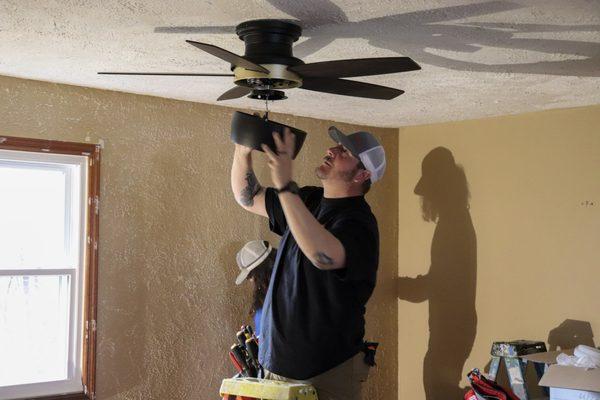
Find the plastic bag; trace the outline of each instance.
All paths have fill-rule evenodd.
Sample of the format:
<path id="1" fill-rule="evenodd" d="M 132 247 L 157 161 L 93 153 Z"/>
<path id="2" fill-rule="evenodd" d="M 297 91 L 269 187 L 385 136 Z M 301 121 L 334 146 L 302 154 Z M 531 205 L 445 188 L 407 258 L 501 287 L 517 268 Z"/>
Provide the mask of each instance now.
<path id="1" fill-rule="evenodd" d="M 562 365 L 579 367 L 589 369 L 596 368 L 600 368 L 600 350 L 589 346 L 583 345 L 578 345 L 574 350 L 574 355 L 572 356 L 562 353 L 558 355 L 556 360 L 558 365 Z"/>

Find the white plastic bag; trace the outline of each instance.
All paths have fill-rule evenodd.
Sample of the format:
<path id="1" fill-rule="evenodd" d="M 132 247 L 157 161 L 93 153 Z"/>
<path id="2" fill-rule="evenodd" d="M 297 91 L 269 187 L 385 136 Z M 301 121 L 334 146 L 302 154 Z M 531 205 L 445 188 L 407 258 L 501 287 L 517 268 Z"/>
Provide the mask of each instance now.
<path id="1" fill-rule="evenodd" d="M 572 356 L 562 353 L 558 355 L 556 360 L 559 365 L 564 365 L 571 366 L 580 367 L 588 369 L 595 368 L 600 368 L 600 350 L 589 346 L 583 345 L 578 345 L 574 350 L 574 355 Z"/>

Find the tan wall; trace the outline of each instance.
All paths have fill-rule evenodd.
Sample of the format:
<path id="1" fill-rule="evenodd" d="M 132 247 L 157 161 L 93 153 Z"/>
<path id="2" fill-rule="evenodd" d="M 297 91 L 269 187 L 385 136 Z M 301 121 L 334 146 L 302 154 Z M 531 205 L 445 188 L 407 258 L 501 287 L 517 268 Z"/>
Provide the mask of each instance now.
<path id="1" fill-rule="evenodd" d="M 576 333 L 581 341 L 590 341 L 590 335 L 595 335 L 595 344 L 600 345 L 600 106 L 478 120 L 403 128 L 399 129 L 399 231 L 398 252 L 400 277 L 429 276 L 428 285 L 399 285 L 398 332 L 399 346 L 398 391 L 400 399 L 424 399 L 423 363 L 428 347 L 430 326 L 435 365 L 425 371 L 425 375 L 441 385 L 428 399 L 449 398 L 457 375 L 463 376 L 471 368 L 487 365 L 492 340 L 533 339 L 549 342 L 553 345 L 569 345 Z M 436 146 L 443 146 L 452 151 L 457 162 L 463 165 L 472 195 L 470 211 L 477 238 L 476 273 L 464 273 L 456 269 L 451 275 L 439 272 L 429 275 L 431 245 L 435 224 L 422 221 L 418 197 L 412 193 L 419 176 L 423 157 Z M 459 348 L 469 347 L 468 332 L 473 325 L 477 331 L 471 350 L 463 368 Z M 464 312 L 475 303 L 478 323 L 470 323 Z M 476 284 L 476 299 L 469 295 L 465 281 Z M 454 240 L 461 242 L 464 233 L 457 225 Z M 438 311 L 429 320 L 429 306 Z M 413 303 L 402 299 L 408 297 L 422 301 Z M 455 268 L 451 260 L 445 266 Z M 460 283 L 451 277 L 460 275 Z"/>
<path id="2" fill-rule="evenodd" d="M 220 380 L 232 372 L 224 354 L 242 320 L 250 323 L 243 300 L 249 298 L 249 287 L 234 287 L 234 254 L 245 241 L 268 234 L 265 222 L 238 209 L 230 195 L 228 178 L 231 150 L 227 132 L 232 109 L 142 96 L 0 77 L 0 134 L 77 141 L 104 139 L 102 178 L 98 384 L 99 399 L 164 398 L 202 398 L 216 393 Z M 476 308 L 478 320 L 472 351 L 465 364 L 444 369 L 462 376 L 472 367 L 484 367 L 492 340 L 526 338 L 545 340 L 561 344 L 575 331 L 584 337 L 600 331 L 599 261 L 600 223 L 600 106 L 481 120 L 405 128 L 398 130 L 374 129 L 386 146 L 389 161 L 387 177 L 368 196 L 379 221 L 382 241 L 379 283 L 369 307 L 367 337 L 380 340 L 379 367 L 367 389 L 368 399 L 424 399 L 422 364 L 429 344 L 429 303 L 400 300 L 395 277 L 427 276 L 434 225 L 421 220 L 418 198 L 412 193 L 424 155 L 436 146 L 448 147 L 465 170 L 472 196 L 470 211 L 477 238 Z M 324 132 L 331 122 L 288 116 L 274 118 L 308 131 L 310 135 L 297 163 L 297 178 L 303 184 L 316 184 L 312 171 L 329 142 Z M 460 347 L 460 335 L 452 334 L 457 316 L 451 313 L 432 322 L 439 339 L 447 333 L 448 349 Z M 468 296 L 450 293 L 450 304 L 470 302 Z M 456 359 L 449 350 L 440 352 L 439 364 Z M 430 376 L 436 381 L 453 382 L 438 369 Z M 263 164 L 256 171 L 264 184 L 269 178 Z M 429 288 L 444 289 L 446 281 L 438 279 Z M 412 296 L 422 289 L 412 288 Z M 559 291 L 569 292 L 567 299 Z"/>
<path id="3" fill-rule="evenodd" d="M 101 217 L 99 286 L 98 399 L 202 399 L 216 396 L 221 379 L 233 373 L 225 352 L 234 341 L 234 333 L 241 323 L 250 323 L 245 300 L 250 298 L 250 287 L 236 287 L 233 282 L 236 275 L 235 253 L 247 241 L 267 235 L 267 221 L 246 213 L 236 205 L 230 193 L 229 173 L 232 151 L 228 130 L 232 109 L 172 100 L 0 77 L 0 135 L 93 142 L 103 139 L 105 144 L 101 172 Z M 368 337 L 382 341 L 379 371 L 367 389 L 369 399 L 393 399 L 397 392 L 397 306 L 394 279 L 397 274 L 397 198 L 396 129 L 373 129 L 386 143 L 390 160 L 389 173 L 381 184 L 376 184 L 368 197 L 379 220 L 382 240 L 379 284 L 368 307 Z M 330 143 L 325 133 L 330 122 L 304 118 L 275 116 L 279 120 L 306 130 L 309 136 L 296 165 L 297 180 L 303 184 L 318 184 L 312 173 Z M 269 183 L 265 163 L 260 163 L 257 173 L 263 183 Z"/>

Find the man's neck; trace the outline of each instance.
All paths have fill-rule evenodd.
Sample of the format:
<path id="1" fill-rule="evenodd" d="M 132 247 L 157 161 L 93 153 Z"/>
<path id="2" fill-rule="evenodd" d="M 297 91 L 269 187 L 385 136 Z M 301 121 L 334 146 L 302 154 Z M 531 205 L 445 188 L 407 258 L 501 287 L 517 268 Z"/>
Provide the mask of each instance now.
<path id="1" fill-rule="evenodd" d="M 360 187 L 345 185 L 340 185 L 329 183 L 326 181 L 322 181 L 324 190 L 324 198 L 342 198 L 359 196 L 363 196 L 362 190 Z"/>

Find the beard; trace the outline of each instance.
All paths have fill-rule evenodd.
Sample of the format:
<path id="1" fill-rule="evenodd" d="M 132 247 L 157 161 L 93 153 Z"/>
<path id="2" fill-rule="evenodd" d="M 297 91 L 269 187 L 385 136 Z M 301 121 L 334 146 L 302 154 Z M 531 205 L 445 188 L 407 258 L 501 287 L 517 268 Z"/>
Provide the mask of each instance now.
<path id="1" fill-rule="evenodd" d="M 421 211 L 423 220 L 430 222 L 437 222 L 439 215 L 439 211 L 432 199 L 425 196 L 421 196 L 420 200 L 421 206 Z"/>
<path id="2" fill-rule="evenodd" d="M 315 168 L 315 174 L 318 179 L 322 180 L 327 179 L 328 174 L 327 173 L 327 172 L 322 170 L 321 167 L 322 166 L 319 166 Z"/>
<path id="3" fill-rule="evenodd" d="M 353 170 L 349 171 L 340 171 L 334 172 L 331 168 L 327 169 L 322 169 L 323 164 L 315 168 L 315 174 L 319 180 L 333 179 L 336 178 L 343 181 L 347 182 L 351 182 L 354 176 L 359 169 L 358 167 Z"/>

